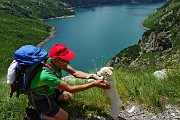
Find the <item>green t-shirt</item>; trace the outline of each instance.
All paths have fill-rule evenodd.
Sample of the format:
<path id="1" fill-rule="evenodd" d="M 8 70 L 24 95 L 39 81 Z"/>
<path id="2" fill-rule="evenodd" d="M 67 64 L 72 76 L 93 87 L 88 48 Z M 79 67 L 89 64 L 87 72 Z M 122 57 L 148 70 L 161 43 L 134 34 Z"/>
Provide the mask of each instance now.
<path id="1" fill-rule="evenodd" d="M 62 81 L 61 77 L 62 77 L 61 71 L 56 68 L 57 67 L 53 65 L 50 60 L 47 60 L 47 61 L 53 68 L 56 74 L 56 75 L 52 73 L 47 70 L 42 70 L 36 73 L 34 77 L 32 79 L 31 86 L 30 84 L 31 89 L 37 88 L 44 85 L 48 85 L 48 95 L 49 95 L 53 94 L 55 90 L 55 86 L 56 86 Z M 46 95 L 46 90 L 42 90 L 40 91 L 35 92 L 40 95 Z"/>

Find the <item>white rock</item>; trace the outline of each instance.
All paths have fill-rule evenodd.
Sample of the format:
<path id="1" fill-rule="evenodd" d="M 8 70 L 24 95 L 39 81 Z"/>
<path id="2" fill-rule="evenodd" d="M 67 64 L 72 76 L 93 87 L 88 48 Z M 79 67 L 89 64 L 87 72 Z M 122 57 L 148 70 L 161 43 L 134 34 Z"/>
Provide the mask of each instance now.
<path id="1" fill-rule="evenodd" d="M 165 78 L 166 76 L 167 78 L 167 73 L 165 69 L 161 70 L 159 70 L 154 72 L 153 74 L 156 78 L 161 79 Z"/>
<path id="2" fill-rule="evenodd" d="M 127 114 L 128 112 L 129 114 L 134 112 L 136 108 L 134 105 L 131 109 L 126 110 Z"/>

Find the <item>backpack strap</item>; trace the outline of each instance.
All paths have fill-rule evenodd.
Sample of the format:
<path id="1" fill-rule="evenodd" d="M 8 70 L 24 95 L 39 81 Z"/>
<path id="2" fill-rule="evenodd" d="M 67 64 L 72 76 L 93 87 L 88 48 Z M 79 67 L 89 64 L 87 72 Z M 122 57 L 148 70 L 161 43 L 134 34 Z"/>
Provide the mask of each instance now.
<path id="1" fill-rule="evenodd" d="M 29 78 L 30 79 L 32 79 L 36 73 L 40 71 L 41 70 L 46 70 L 53 74 L 57 76 L 53 69 L 53 67 L 49 64 L 45 63 L 47 64 L 42 64 L 44 65 L 34 70 L 31 74 Z M 30 89 L 30 82 L 28 85 L 29 88 L 27 89 L 33 92 L 35 92 L 49 88 L 48 87 L 48 85 L 41 86 L 33 89 Z"/>
<path id="2" fill-rule="evenodd" d="M 48 71 L 52 74 L 56 76 L 58 79 L 59 77 L 54 70 L 52 65 L 48 63 L 46 63 L 44 67 L 43 68 L 43 69 Z"/>
<path id="3" fill-rule="evenodd" d="M 52 109 L 50 99 L 48 95 L 48 90 L 47 92 L 48 88 L 48 85 L 41 86 L 37 88 L 35 88 L 31 90 L 30 89 L 30 85 L 28 85 L 29 89 L 29 92 L 30 98 L 32 102 L 32 103 L 36 110 L 37 110 L 34 100 L 33 95 L 33 93 L 41 90 L 45 90 L 46 92 L 46 97 L 48 101 L 48 103 L 50 107 L 50 109 Z M 54 72 L 53 68 L 50 64 L 46 63 L 47 64 L 43 64 L 44 66 L 37 69 L 31 74 L 30 79 L 34 78 L 33 77 L 38 71 L 43 70 L 47 70 L 54 75 L 58 77 L 56 73 Z"/>

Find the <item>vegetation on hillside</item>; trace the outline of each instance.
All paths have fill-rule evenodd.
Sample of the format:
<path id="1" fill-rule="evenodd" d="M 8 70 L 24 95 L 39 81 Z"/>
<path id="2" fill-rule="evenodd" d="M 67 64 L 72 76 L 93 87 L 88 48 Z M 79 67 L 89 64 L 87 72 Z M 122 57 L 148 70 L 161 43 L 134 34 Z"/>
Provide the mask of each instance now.
<path id="1" fill-rule="evenodd" d="M 138 44 L 127 48 L 121 51 L 113 58 L 107 64 L 116 68 L 115 73 L 117 77 L 123 75 L 119 78 L 120 82 L 116 85 L 122 89 L 118 90 L 125 100 L 123 101 L 131 100 L 149 108 L 155 111 L 159 109 L 163 110 L 166 104 L 177 105 L 180 109 L 180 88 L 177 86 L 180 86 L 180 46 L 180 41 L 179 43 L 180 37 L 180 2 L 177 0 L 170 0 L 153 14 L 146 19 L 143 25 L 149 28 L 143 35 L 141 40 L 139 40 Z M 157 70 L 161 70 L 165 69 L 167 73 L 167 78 L 163 79 L 157 79 L 153 76 L 153 72 Z M 121 75 L 125 72 L 128 74 Z"/>
<path id="2" fill-rule="evenodd" d="M 1 63 L 0 74 L 1 76 L 5 74 L 10 63 L 13 59 L 13 51 L 20 47 L 21 46 L 27 44 L 31 44 L 36 45 L 41 42 L 50 35 L 49 34 L 49 33 L 52 27 L 49 25 L 38 20 L 36 19 L 42 19 L 58 17 L 72 15 L 74 15 L 69 5 L 61 3 L 62 2 L 54 0 L 56 1 L 40 0 L 42 1 L 36 0 L 0 0 L 0 31 L 1 35 L 0 37 L 1 41 L 0 50 L 1 51 L 0 58 L 0 65 Z"/>
<path id="3" fill-rule="evenodd" d="M 31 44 L 35 45 L 42 41 L 49 36 L 49 33 L 51 29 L 51 26 L 47 24 L 37 20 L 29 19 L 21 17 L 14 16 L 10 14 L 5 13 L 0 11 L 0 32 L 1 36 L 0 37 L 1 41 L 0 48 L 1 53 L 0 54 L 0 62 L 1 66 L 0 71 L 0 75 L 2 76 L 5 74 L 10 63 L 13 59 L 13 52 L 18 48 L 23 45 L 27 44 Z"/>
<path id="4" fill-rule="evenodd" d="M 172 0 L 172 2 L 167 5 L 169 6 L 165 5 L 162 7 L 151 17 L 149 18 L 154 18 L 154 17 L 158 18 L 156 20 L 150 29 L 144 33 L 142 40 L 139 43 L 140 48 L 141 46 L 142 57 L 139 58 L 139 61 L 137 61 L 137 64 L 141 64 L 144 60 L 142 59 L 146 59 L 146 62 L 144 63 L 147 63 L 152 66 L 155 66 L 160 69 L 165 68 L 171 68 L 176 67 L 176 65 L 180 63 L 180 56 L 179 58 L 180 48 L 179 49 L 180 44 L 179 42 L 180 36 L 180 32 L 179 34 L 180 28 L 180 23 L 179 25 L 180 19 L 180 2 L 176 0 Z M 143 57 L 147 54 L 151 54 L 152 55 L 145 58 Z M 160 17 L 156 17 L 160 15 L 158 14 L 162 14 L 162 16 Z M 154 56 L 153 59 L 151 56 Z M 150 59 L 151 59 L 151 61 L 147 60 Z M 149 47 L 148 45 L 149 43 Z"/>
<path id="5" fill-rule="evenodd" d="M 117 81 L 117 85 L 118 93 L 123 102 L 124 106 L 128 105 L 128 102 L 132 102 L 141 106 L 147 110 L 154 112 L 160 112 L 165 109 L 165 105 L 169 104 L 173 105 L 177 105 L 177 108 L 179 108 L 180 98 L 180 87 L 179 89 L 180 81 L 179 82 L 180 74 L 180 66 L 178 66 L 179 69 L 171 71 L 173 74 L 168 73 L 168 77 L 164 79 L 156 79 L 152 74 L 155 69 L 150 69 L 145 71 L 143 70 L 130 70 L 123 67 L 118 68 L 113 71 L 114 76 Z M 109 104 L 109 100 L 101 89 L 96 88 L 92 88 L 83 92 L 75 93 L 72 100 L 69 105 L 62 105 L 61 107 L 69 113 L 70 120 L 78 119 L 78 117 L 82 118 L 88 116 L 89 118 L 96 115 L 101 116 L 109 116 L 110 108 Z M 0 83 L 0 86 L 5 86 L 1 89 L 0 110 L 1 115 L 0 118 L 2 120 L 18 120 L 23 118 L 25 108 L 28 106 L 27 96 L 21 95 L 19 99 L 15 97 L 9 98 L 8 90 L 9 89 L 6 83 Z M 69 81 L 69 84 L 73 85 L 82 84 L 86 83 L 88 81 L 80 80 L 75 81 Z"/>
<path id="6" fill-rule="evenodd" d="M 109 66 L 116 67 L 118 67 L 120 65 L 125 67 L 129 65 L 135 60 L 138 58 L 136 57 L 140 55 L 140 47 L 136 44 L 137 45 L 130 46 L 126 48 L 119 53 L 114 57 L 112 58 L 110 62 L 109 61 L 107 65 Z"/>
<path id="7" fill-rule="evenodd" d="M 74 15 L 74 13 L 69 5 L 56 0 L 22 0 L 0 0 L 0 10 L 9 14 L 16 15 L 16 16 L 40 19 L 44 19 L 58 17 L 66 16 L 70 15 Z"/>
<path id="8" fill-rule="evenodd" d="M 180 20 L 180 2 L 176 0 L 171 0 L 171 1 L 167 3 L 156 11 L 155 13 L 148 17 L 149 18 L 144 21 L 144 26 L 149 28 L 149 30 L 145 31 L 143 35 L 141 40 L 139 40 L 138 45 L 141 49 L 136 49 L 136 47 L 130 47 L 127 49 L 125 49 L 116 55 L 108 64 L 111 66 L 119 66 L 124 65 L 133 67 L 133 65 L 136 69 L 140 68 L 141 69 L 145 69 L 151 67 L 156 67 L 156 69 L 169 68 L 177 67 L 175 65 L 179 64 L 180 60 L 179 56 L 180 48 L 179 49 L 180 43 L 179 41 L 180 37 L 180 32 L 179 34 L 180 28 L 179 22 Z M 135 59 L 130 59 L 133 57 Z M 132 54 L 131 52 L 128 51 L 132 51 Z M 130 52 L 131 54 L 129 57 Z"/>

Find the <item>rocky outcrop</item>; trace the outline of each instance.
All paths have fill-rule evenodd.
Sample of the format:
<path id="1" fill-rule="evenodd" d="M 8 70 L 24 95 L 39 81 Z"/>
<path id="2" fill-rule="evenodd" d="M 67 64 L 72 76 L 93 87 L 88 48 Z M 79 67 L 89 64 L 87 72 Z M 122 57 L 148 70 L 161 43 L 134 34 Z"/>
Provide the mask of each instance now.
<path id="1" fill-rule="evenodd" d="M 113 58 L 109 61 L 107 65 L 113 67 L 124 66 L 124 65 L 138 69 L 138 68 L 143 69 L 144 69 L 151 66 L 159 68 L 170 67 L 175 66 L 180 63 L 180 55 L 179 57 L 180 51 L 180 45 L 179 41 L 180 37 L 180 5 L 178 0 L 172 0 L 157 10 L 155 14 L 151 16 L 156 16 L 156 20 L 152 26 L 146 31 L 144 33 L 141 40 L 138 43 L 140 50 L 134 48 L 136 47 L 130 47 L 121 51 Z"/>
<path id="2" fill-rule="evenodd" d="M 171 31 L 164 31 L 157 33 L 153 31 L 154 32 L 151 32 L 149 36 L 143 36 L 142 40 L 143 41 L 139 42 L 139 45 L 142 51 L 144 51 L 148 53 L 149 52 L 154 52 L 160 50 L 165 50 L 173 47 L 172 39 L 171 34 L 172 36 Z"/>

